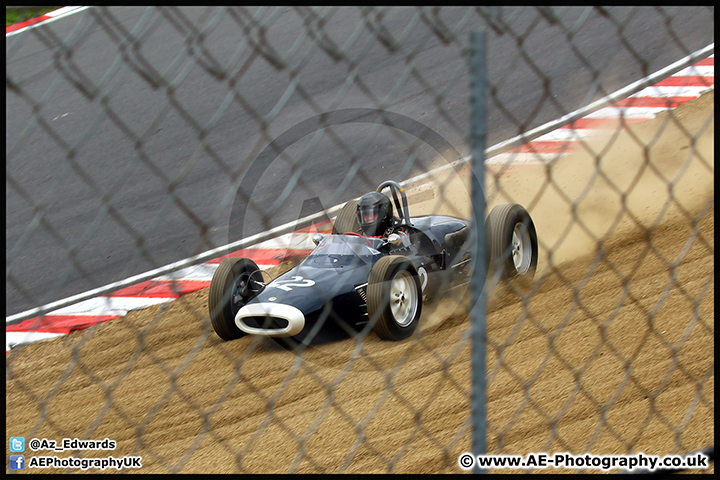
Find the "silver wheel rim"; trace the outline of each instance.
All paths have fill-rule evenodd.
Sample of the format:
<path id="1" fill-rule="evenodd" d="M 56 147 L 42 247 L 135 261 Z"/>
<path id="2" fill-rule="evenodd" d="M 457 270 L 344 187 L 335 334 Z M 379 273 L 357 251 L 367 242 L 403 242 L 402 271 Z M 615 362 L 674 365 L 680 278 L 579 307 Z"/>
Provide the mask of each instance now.
<path id="1" fill-rule="evenodd" d="M 399 326 L 406 327 L 411 324 L 417 312 L 418 300 L 416 286 L 414 278 L 406 271 L 402 271 L 391 281 L 390 290 L 390 308 L 394 319 Z"/>
<path id="2" fill-rule="evenodd" d="M 512 259 L 517 272 L 522 275 L 528 272 L 532 261 L 532 245 L 529 233 L 527 228 L 524 224 L 519 222 L 514 227 L 512 238 Z"/>

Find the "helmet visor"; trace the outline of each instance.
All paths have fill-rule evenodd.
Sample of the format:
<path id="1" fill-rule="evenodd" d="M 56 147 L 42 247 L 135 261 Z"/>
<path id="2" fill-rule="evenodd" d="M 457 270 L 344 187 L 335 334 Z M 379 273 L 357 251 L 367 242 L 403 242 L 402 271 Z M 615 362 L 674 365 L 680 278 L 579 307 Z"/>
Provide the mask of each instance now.
<path id="1" fill-rule="evenodd" d="M 363 224 L 372 224 L 376 222 L 378 218 L 379 210 L 378 206 L 362 206 L 361 209 L 361 216 Z"/>

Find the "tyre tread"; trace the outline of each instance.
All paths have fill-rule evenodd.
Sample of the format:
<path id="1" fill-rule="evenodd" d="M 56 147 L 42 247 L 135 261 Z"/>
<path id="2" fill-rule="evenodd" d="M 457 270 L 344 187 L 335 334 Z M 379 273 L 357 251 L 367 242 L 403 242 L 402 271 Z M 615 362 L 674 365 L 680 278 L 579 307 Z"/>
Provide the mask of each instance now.
<path id="1" fill-rule="evenodd" d="M 509 255 L 509 247 L 515 223 L 526 217 L 529 221 L 528 227 L 532 244 L 532 263 L 529 271 L 523 277 L 529 279 L 533 278 L 537 263 L 537 236 L 533 222 L 529 214 L 523 206 L 518 204 L 503 204 L 495 206 L 486 219 L 487 251 L 486 258 L 488 271 L 490 272 L 498 268 L 502 269 L 503 279 L 510 280 L 519 276 Z"/>
<path id="2" fill-rule="evenodd" d="M 361 233 L 361 228 L 357 216 L 357 208 L 358 200 L 352 200 L 347 202 L 338 215 L 333 225 L 332 234 L 343 234 L 349 232 Z"/>
<path id="3" fill-rule="evenodd" d="M 212 326 L 217 335 L 224 340 L 228 341 L 247 335 L 235 325 L 230 303 L 230 298 L 226 298 L 227 294 L 228 283 L 233 281 L 237 271 L 259 270 L 255 262 L 249 259 L 240 257 L 235 257 L 223 260 L 214 273 L 208 293 L 208 306 Z"/>
<path id="4" fill-rule="evenodd" d="M 417 283 L 417 273 L 412 265 L 405 257 L 394 255 L 381 258 L 373 267 L 370 273 L 367 288 L 367 310 L 371 321 L 374 316 L 378 316 L 371 329 L 383 340 L 400 340 L 411 335 L 417 326 L 406 327 L 401 330 L 402 335 L 398 335 L 395 322 L 388 310 L 388 300 L 384 294 L 383 286 L 395 269 L 406 263 L 412 268 L 411 272 Z M 422 303 L 422 290 L 418 295 L 418 310 L 416 315 L 420 318 Z"/>

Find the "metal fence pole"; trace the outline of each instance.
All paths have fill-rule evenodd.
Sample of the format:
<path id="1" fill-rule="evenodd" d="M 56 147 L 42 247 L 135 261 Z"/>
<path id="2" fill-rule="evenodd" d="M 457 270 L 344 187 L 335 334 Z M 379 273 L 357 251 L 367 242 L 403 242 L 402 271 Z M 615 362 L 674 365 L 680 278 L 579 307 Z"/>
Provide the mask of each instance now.
<path id="1" fill-rule="evenodd" d="M 486 55 L 485 32 L 481 30 L 471 34 L 470 56 L 471 106 L 470 120 L 472 167 L 471 193 L 475 230 L 475 251 L 473 256 L 475 260 L 471 281 L 471 298 L 472 304 L 470 313 L 471 333 L 472 390 L 471 395 L 472 436 L 472 454 L 477 455 L 486 454 L 487 410 L 486 357 L 486 294 L 484 287 L 486 276 L 484 219 L 486 208 L 486 201 L 484 193 L 485 173 L 486 116 Z M 475 463 L 474 473 L 485 473 Z"/>

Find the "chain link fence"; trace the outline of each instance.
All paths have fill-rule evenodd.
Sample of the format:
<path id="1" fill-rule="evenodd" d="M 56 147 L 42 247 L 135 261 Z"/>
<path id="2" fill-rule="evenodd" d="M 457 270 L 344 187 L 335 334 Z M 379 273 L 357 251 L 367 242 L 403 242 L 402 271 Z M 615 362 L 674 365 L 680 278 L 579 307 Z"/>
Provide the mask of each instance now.
<path id="1" fill-rule="evenodd" d="M 526 455 L 535 452 L 607 455 L 677 455 L 714 451 L 714 103 L 714 9 L 709 7 L 447 7 L 90 8 L 6 34 L 6 401 L 7 473 L 19 468 L 47 472 L 139 471 L 149 473 L 459 473 L 467 470 L 461 454 Z M 379 189 L 390 201 L 392 216 L 378 231 L 359 198 Z M 475 464 L 492 472 L 596 471 L 596 465 L 580 461 L 549 470 L 520 465 L 503 469 Z M 484 32 L 484 43 L 470 43 L 473 32 Z"/>

